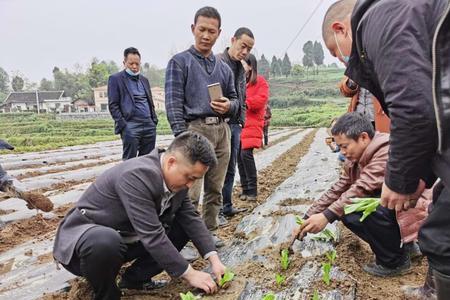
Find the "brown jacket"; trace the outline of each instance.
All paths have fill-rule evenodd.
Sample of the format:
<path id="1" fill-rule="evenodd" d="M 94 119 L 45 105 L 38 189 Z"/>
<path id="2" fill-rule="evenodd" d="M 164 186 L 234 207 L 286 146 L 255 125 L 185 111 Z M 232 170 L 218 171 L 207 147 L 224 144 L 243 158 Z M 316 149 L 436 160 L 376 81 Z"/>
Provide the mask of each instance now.
<path id="1" fill-rule="evenodd" d="M 337 182 L 317 200 L 311 206 L 306 213 L 306 217 L 319 213 L 324 213 L 328 220 L 331 222 L 343 216 L 345 205 L 350 204 L 352 198 L 363 197 L 379 197 L 384 180 L 385 169 L 388 157 L 389 145 L 389 134 L 377 132 L 357 163 L 353 163 L 347 160 L 344 162 L 344 171 Z M 403 242 L 408 242 L 417 239 L 417 232 L 427 215 L 427 208 L 431 200 L 431 194 L 430 190 L 426 190 L 414 209 L 399 213 L 397 217 Z"/>
<path id="2" fill-rule="evenodd" d="M 384 112 L 377 98 L 373 96 L 372 98 L 374 109 L 375 129 L 380 132 L 389 133 L 390 131 L 390 120 L 388 116 Z M 356 107 L 358 103 L 359 95 L 359 87 L 352 89 L 347 86 L 347 82 L 349 78 L 344 76 L 344 77 L 340 84 L 340 90 L 342 95 L 346 97 L 351 97 L 350 103 L 348 107 L 348 112 L 352 112 L 356 110 Z"/>

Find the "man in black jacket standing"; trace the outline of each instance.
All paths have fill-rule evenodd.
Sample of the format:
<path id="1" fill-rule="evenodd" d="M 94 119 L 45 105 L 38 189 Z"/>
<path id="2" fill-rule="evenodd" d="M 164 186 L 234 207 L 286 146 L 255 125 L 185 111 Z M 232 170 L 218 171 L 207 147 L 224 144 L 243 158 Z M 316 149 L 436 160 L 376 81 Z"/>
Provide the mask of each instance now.
<path id="1" fill-rule="evenodd" d="M 158 121 L 153 101 L 149 82 L 147 78 L 140 74 L 141 56 L 139 52 L 136 48 L 130 47 L 124 50 L 124 70 L 110 76 L 108 83 L 108 100 L 109 110 L 115 122 L 115 133 L 121 135 L 123 146 L 123 160 L 125 160 L 150 153 L 155 148 L 156 136 L 156 126 Z"/>
<path id="2" fill-rule="evenodd" d="M 223 210 L 222 212 L 224 216 L 230 217 L 242 211 L 233 207 L 232 202 L 232 195 L 237 159 L 240 152 L 240 139 L 241 133 L 245 120 L 246 108 L 245 104 L 246 88 L 246 78 L 244 69 L 242 65 L 241 60 L 245 59 L 252 49 L 254 45 L 254 36 L 250 29 L 243 27 L 237 29 L 231 40 L 231 46 L 226 48 L 223 53 L 217 55 L 217 57 L 226 63 L 232 69 L 234 76 L 234 84 L 240 105 L 238 114 L 234 116 L 228 121 L 231 133 L 231 144 L 230 158 L 224 184 L 222 191 L 223 201 Z"/>
<path id="3" fill-rule="evenodd" d="M 449 61 L 449 31 L 448 0 L 429 1 L 422 0 L 342 0 L 330 6 L 323 23 L 323 37 L 326 45 L 332 55 L 338 58 L 347 65 L 346 75 L 376 96 L 391 119 L 390 151 L 385 180 L 382 191 L 382 205 L 398 211 L 415 205 L 415 200 L 425 186 L 430 187 L 435 183 L 437 176 L 442 180 L 435 189 L 434 206 L 419 235 L 419 240 L 422 252 L 428 257 L 430 266 L 435 270 L 438 297 L 443 300 L 450 292 L 450 220 L 447 215 L 450 210 L 450 136 Z"/>

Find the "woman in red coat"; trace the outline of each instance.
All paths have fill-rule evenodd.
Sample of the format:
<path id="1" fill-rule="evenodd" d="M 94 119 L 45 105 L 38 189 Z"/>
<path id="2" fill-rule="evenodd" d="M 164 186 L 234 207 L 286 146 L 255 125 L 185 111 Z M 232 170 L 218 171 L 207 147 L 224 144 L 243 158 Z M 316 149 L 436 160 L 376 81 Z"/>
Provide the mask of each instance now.
<path id="1" fill-rule="evenodd" d="M 246 98 L 246 104 L 247 108 L 246 115 L 245 124 L 241 134 L 241 150 L 238 159 L 238 164 L 242 189 L 241 199 L 250 200 L 256 200 L 257 194 L 257 173 L 253 153 L 253 149 L 260 148 L 262 144 L 264 121 L 265 111 L 269 96 L 269 87 L 267 81 L 261 76 L 257 74 L 257 61 L 254 55 L 250 54 L 243 65 L 246 70 L 247 83 Z"/>

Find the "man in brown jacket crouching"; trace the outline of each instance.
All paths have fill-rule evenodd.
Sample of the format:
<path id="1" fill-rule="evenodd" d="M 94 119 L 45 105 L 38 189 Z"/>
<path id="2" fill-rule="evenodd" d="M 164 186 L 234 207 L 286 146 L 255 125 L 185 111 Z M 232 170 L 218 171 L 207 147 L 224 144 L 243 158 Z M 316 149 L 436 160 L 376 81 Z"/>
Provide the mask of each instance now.
<path id="1" fill-rule="evenodd" d="M 305 215 L 303 225 L 294 231 L 294 235 L 302 237 L 308 233 L 317 233 L 323 230 L 327 224 L 339 219 L 343 222 L 346 227 L 369 244 L 376 257 L 376 262 L 367 264 L 362 268 L 368 273 L 378 276 L 393 276 L 402 274 L 410 268 L 410 260 L 408 251 L 404 245 L 417 239 L 417 232 L 427 215 L 427 207 L 429 202 L 425 197 L 421 197 L 414 208 L 396 215 L 395 211 L 380 206 L 362 222 L 360 222 L 361 212 L 344 215 L 344 206 L 351 203 L 351 198 L 372 197 L 380 197 L 381 189 L 383 184 L 389 149 L 389 134 L 375 132 L 369 119 L 357 112 L 349 112 L 340 117 L 331 130 L 333 136 L 342 153 L 346 158 L 344 165 L 344 171 L 338 181 L 309 208 Z"/>

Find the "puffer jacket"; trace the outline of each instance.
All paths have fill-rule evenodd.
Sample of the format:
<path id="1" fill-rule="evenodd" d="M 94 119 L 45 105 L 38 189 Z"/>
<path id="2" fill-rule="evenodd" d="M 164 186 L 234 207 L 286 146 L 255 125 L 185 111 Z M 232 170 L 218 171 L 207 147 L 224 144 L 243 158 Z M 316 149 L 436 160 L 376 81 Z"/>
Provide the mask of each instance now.
<path id="1" fill-rule="evenodd" d="M 258 75 L 256 84 L 247 84 L 246 99 L 246 105 L 247 107 L 245 124 L 241 134 L 241 145 L 242 149 L 260 148 L 262 143 L 265 111 L 269 96 L 269 85 L 263 76 Z"/>
<path id="2" fill-rule="evenodd" d="M 377 98 L 372 95 L 372 100 L 374 108 L 374 115 L 375 129 L 380 132 L 389 133 L 390 131 L 390 120 L 383 110 Z M 359 100 L 359 91 L 360 89 L 357 85 L 355 89 L 348 87 L 347 83 L 349 79 L 345 75 L 340 84 L 340 88 L 341 94 L 346 97 L 352 98 L 348 107 L 348 112 L 352 112 L 355 111 Z"/>
<path id="3" fill-rule="evenodd" d="M 376 133 L 371 142 L 363 153 L 359 161 L 355 163 L 346 160 L 344 166 L 344 171 L 337 182 L 315 202 L 308 210 L 305 217 L 308 217 L 314 214 L 323 213 L 330 222 L 340 218 L 344 215 L 344 206 L 351 203 L 351 198 L 370 197 L 379 197 L 384 180 L 385 169 L 388 158 L 389 146 L 389 134 L 383 133 Z M 420 227 L 428 215 L 427 208 L 431 201 L 431 190 L 426 190 L 422 195 L 418 201 L 415 208 L 397 214 L 397 220 L 399 224 L 401 236 L 404 243 L 417 239 L 417 234 Z"/>

